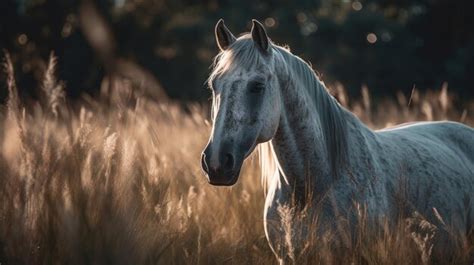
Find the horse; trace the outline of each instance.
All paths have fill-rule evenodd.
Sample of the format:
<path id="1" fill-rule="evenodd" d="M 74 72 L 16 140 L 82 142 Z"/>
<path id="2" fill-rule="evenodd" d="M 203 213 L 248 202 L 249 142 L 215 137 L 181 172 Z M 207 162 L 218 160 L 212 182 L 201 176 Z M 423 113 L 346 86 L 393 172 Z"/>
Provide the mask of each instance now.
<path id="1" fill-rule="evenodd" d="M 264 27 L 259 21 L 253 19 L 251 32 L 236 38 L 220 19 L 215 27 L 215 38 L 220 51 L 215 58 L 208 84 L 213 94 L 211 117 L 213 123 L 209 141 L 201 155 L 201 165 L 210 184 L 218 186 L 230 186 L 236 183 L 244 160 L 258 148 L 263 182 L 266 188 L 264 219 L 265 233 L 270 246 L 280 263 L 294 262 L 304 250 L 306 241 L 314 234 L 336 229 L 338 218 L 347 217 L 349 226 L 353 227 L 357 222 L 357 213 L 362 207 L 369 220 L 394 219 L 403 211 L 419 214 L 431 223 L 449 225 L 466 234 L 474 228 L 474 129 L 460 123 L 447 121 L 435 122 L 419 122 L 390 129 L 375 131 L 370 129 L 353 114 L 338 103 L 312 69 L 308 63 L 291 53 L 288 48 L 277 45 L 270 40 Z M 299 222 L 294 216 L 303 213 L 309 218 Z M 317 219 L 319 228 L 313 229 L 311 219 Z M 438 247 L 443 251 L 441 242 Z"/>

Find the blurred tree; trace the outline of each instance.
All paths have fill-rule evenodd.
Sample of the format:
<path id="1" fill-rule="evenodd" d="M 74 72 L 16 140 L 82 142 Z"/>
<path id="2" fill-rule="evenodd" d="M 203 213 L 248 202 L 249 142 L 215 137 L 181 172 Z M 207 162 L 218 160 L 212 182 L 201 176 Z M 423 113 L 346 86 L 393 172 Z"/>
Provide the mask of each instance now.
<path id="1" fill-rule="evenodd" d="M 339 80 L 352 95 L 358 94 L 361 86 L 366 84 L 375 95 L 394 94 L 396 90 L 410 91 L 414 84 L 421 89 L 440 87 L 442 82 L 447 81 L 452 89 L 464 97 L 474 97 L 474 17 L 470 13 L 474 8 L 474 2 L 470 0 L 398 0 L 272 0 L 268 1 L 230 0 L 223 1 L 211 0 L 198 1 L 182 0 L 102 0 L 94 2 L 99 13 L 110 26 L 116 48 L 115 57 L 137 64 L 135 69 L 147 69 L 158 79 L 170 97 L 185 100 L 206 100 L 210 93 L 204 89 L 212 58 L 217 52 L 213 35 L 213 26 L 222 16 L 231 30 L 237 33 L 249 30 L 251 18 L 257 18 L 265 24 L 273 40 L 280 44 L 288 44 L 294 52 L 314 64 L 328 84 Z M 23 90 L 34 87 L 50 51 L 54 49 L 59 58 L 59 75 L 67 84 L 67 90 L 70 95 L 76 96 L 83 92 L 94 93 L 98 90 L 107 67 L 85 34 L 78 19 L 80 0 L 63 1 L 57 0 L 2 0 L 0 4 L 0 47 L 11 51 L 18 69 L 18 80 Z"/>

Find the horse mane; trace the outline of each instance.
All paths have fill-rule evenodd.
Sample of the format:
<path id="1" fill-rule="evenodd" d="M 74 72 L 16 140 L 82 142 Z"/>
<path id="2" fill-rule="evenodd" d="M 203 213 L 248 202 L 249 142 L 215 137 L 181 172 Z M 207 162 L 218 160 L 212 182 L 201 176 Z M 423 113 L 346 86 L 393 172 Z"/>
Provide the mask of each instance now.
<path id="1" fill-rule="evenodd" d="M 273 51 L 275 56 L 278 56 L 284 60 L 277 63 L 285 63 L 288 70 L 292 72 L 291 76 L 300 78 L 304 91 L 313 104 L 315 109 L 318 113 L 327 151 L 331 172 L 337 178 L 340 170 L 346 162 L 348 150 L 347 141 L 347 128 L 346 121 L 343 116 L 344 111 L 337 101 L 327 90 L 324 84 L 319 79 L 313 70 L 310 65 L 297 56 L 291 53 L 287 47 L 282 47 L 270 42 L 270 46 Z M 237 65 L 245 67 L 259 64 L 265 59 L 252 40 L 250 34 L 241 35 L 227 50 L 221 52 L 215 57 L 213 65 L 213 70 L 209 77 L 208 83 L 211 87 L 214 79 Z M 258 146 L 259 159 L 262 175 L 262 182 L 265 189 L 270 183 L 277 171 L 279 166 L 270 142 L 266 142 Z M 213 102 L 212 110 L 216 109 L 215 102 Z M 300 89 L 300 86 L 293 88 Z"/>
<path id="2" fill-rule="evenodd" d="M 309 64 L 297 56 L 288 51 L 287 49 L 275 46 L 282 56 L 287 64 L 288 69 L 294 73 L 290 76 L 295 76 L 299 77 L 299 81 L 303 84 L 302 88 L 307 92 L 307 96 L 312 100 L 313 106 L 317 111 L 320 120 L 320 124 L 324 137 L 332 176 L 337 177 L 340 173 L 340 169 L 346 164 L 348 155 L 347 134 L 347 124 L 344 115 L 345 110 L 340 105 L 336 99 L 331 95 L 326 87 Z"/>

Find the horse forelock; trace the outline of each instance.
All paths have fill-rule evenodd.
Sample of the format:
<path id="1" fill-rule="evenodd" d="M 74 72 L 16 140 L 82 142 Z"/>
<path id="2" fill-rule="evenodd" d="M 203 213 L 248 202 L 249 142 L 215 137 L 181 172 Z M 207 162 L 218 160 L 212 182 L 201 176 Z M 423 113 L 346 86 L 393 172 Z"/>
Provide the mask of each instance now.
<path id="1" fill-rule="evenodd" d="M 256 46 L 251 38 L 250 34 L 245 34 L 240 37 L 230 46 L 225 50 L 222 51 L 214 58 L 212 66 L 213 69 L 208 79 L 209 86 L 212 86 L 212 81 L 229 71 L 230 71 L 237 66 L 249 70 L 251 70 L 263 62 L 263 56 Z"/>

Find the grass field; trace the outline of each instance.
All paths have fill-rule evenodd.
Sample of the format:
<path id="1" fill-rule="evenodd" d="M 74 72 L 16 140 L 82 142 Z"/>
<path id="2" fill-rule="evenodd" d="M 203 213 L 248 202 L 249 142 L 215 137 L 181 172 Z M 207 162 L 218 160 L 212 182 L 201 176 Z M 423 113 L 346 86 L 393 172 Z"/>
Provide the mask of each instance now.
<path id="1" fill-rule="evenodd" d="M 276 264 L 276 259 L 267 244 L 263 229 L 263 209 L 264 195 L 255 154 L 246 163 L 239 181 L 233 188 L 218 188 L 208 185 L 200 168 L 200 153 L 206 143 L 210 129 L 206 107 L 199 105 L 181 106 L 173 102 L 161 103 L 138 96 L 128 84 L 119 80 L 109 94 L 97 99 L 85 97 L 78 102 L 68 103 L 64 95 L 64 85 L 54 77 L 54 59 L 45 73 L 41 101 L 20 101 L 13 77 L 13 67 L 7 62 L 9 100 L 0 112 L 0 241 L 0 264 Z M 372 102 L 367 88 L 363 88 L 361 98 L 357 100 L 348 99 L 343 88 L 335 86 L 334 92 L 342 104 L 355 113 L 372 128 L 379 128 L 416 120 L 438 120 L 449 119 L 474 125 L 474 101 L 457 105 L 460 101 L 450 94 L 446 86 L 431 92 L 419 93 L 416 89 L 409 95 L 399 94 L 396 98 Z M 347 264 L 417 264 L 430 261 L 429 235 L 417 236 L 414 243 L 402 222 L 397 229 L 387 229 L 379 237 L 361 241 L 341 251 L 333 251 L 323 248 L 310 260 L 300 261 L 309 264 L 343 262 Z M 463 238 L 457 262 L 465 262 L 474 248 Z"/>

